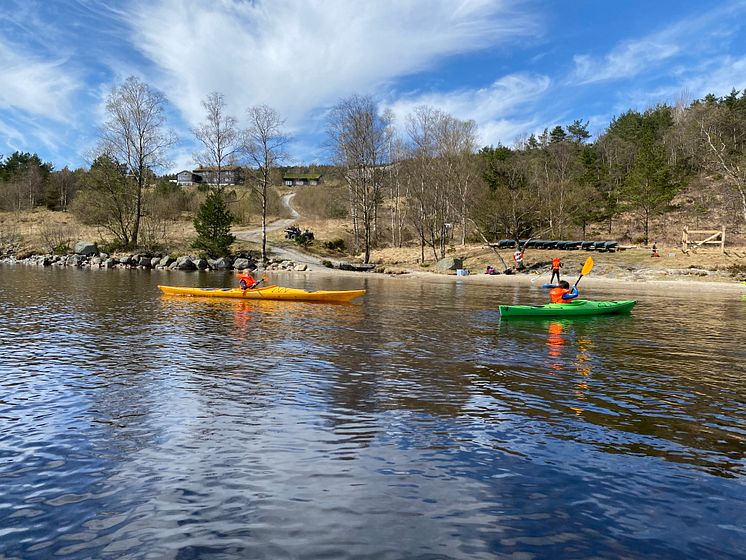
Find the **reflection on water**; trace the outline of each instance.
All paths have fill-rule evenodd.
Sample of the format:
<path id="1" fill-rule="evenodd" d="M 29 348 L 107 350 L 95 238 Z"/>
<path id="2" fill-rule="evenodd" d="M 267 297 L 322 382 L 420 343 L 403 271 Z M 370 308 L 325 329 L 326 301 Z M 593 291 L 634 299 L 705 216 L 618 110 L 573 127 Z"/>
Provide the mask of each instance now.
<path id="1" fill-rule="evenodd" d="M 308 289 L 369 289 L 363 298 L 347 305 L 161 297 L 156 284 L 215 286 L 234 281 L 230 276 L 157 272 L 44 270 L 0 267 L 0 558 L 329 558 L 449 558 L 524 557 L 736 558 L 742 555 L 745 534 L 746 408 L 744 305 L 739 296 L 700 294 L 694 299 L 655 290 L 633 294 L 641 302 L 630 316 L 500 322 L 499 303 L 538 303 L 547 296 L 538 289 L 348 276 L 278 276 L 277 283 Z M 587 288 L 584 298 L 624 299 L 632 294 Z"/>
<path id="2" fill-rule="evenodd" d="M 547 328 L 548 334 L 547 338 L 548 358 L 547 363 L 550 369 L 561 371 L 569 361 L 573 370 L 579 375 L 576 385 L 575 396 L 580 401 L 588 400 L 586 394 L 590 389 L 588 382 L 593 370 L 593 365 L 591 354 L 593 343 L 592 338 L 580 336 L 575 339 L 572 327 L 574 320 L 549 320 Z M 576 407 L 569 407 L 578 415 L 582 414 L 584 408 Z M 564 352 L 569 352 L 570 356 L 565 359 Z"/>

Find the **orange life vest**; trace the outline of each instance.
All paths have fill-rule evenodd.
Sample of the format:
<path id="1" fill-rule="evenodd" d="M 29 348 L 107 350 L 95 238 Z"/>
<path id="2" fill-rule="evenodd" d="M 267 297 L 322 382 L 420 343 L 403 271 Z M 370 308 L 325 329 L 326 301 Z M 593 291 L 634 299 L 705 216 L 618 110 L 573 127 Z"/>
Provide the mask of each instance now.
<path id="1" fill-rule="evenodd" d="M 563 300 L 562 296 L 571 292 L 571 290 L 558 287 L 551 289 L 549 293 L 552 303 L 567 303 L 572 300 Z"/>
<path id="2" fill-rule="evenodd" d="M 240 284 L 245 282 L 246 288 L 242 285 L 241 288 L 243 289 L 247 289 L 252 288 L 256 283 L 255 279 L 250 275 L 238 275 L 239 281 Z"/>
<path id="3" fill-rule="evenodd" d="M 555 258 L 553 259 L 552 260 L 552 268 L 553 270 L 557 270 L 560 268 L 561 264 L 561 259 L 559 258 Z"/>

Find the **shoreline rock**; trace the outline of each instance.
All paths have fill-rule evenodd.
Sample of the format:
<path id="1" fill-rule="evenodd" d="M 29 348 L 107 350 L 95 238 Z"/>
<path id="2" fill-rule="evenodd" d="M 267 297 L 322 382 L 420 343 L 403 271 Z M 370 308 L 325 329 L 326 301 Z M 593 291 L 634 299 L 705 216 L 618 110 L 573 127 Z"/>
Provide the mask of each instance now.
<path id="1" fill-rule="evenodd" d="M 262 269 L 269 270 L 308 271 L 308 265 L 281 258 L 272 258 L 262 267 L 255 259 L 246 256 L 224 257 L 217 259 L 207 259 L 192 255 L 173 256 L 150 253 L 128 253 L 111 255 L 99 252 L 88 254 L 73 254 L 67 255 L 37 254 L 19 258 L 12 254 L 0 255 L 0 265 L 19 265 L 45 267 L 66 267 L 77 268 L 120 269 L 203 271 L 252 270 Z"/>
<path id="2" fill-rule="evenodd" d="M 249 253 L 245 252 L 217 259 L 206 259 L 193 255 L 175 256 L 146 251 L 111 255 L 101 252 L 91 253 L 91 243 L 79 242 L 76 246 L 83 254 L 78 253 L 67 255 L 39 254 L 17 257 L 13 252 L 0 254 L 0 265 L 20 265 L 46 267 L 72 267 L 76 268 L 211 271 L 247 270 L 307 272 L 313 270 L 305 263 L 298 263 L 285 257 L 277 256 L 270 258 L 263 266 Z M 670 282 L 699 282 L 722 283 L 746 281 L 746 273 L 718 268 L 713 270 L 691 266 L 687 268 L 654 268 L 625 266 L 605 270 L 598 268 L 593 275 L 600 280 L 645 283 Z M 458 277 L 452 267 L 459 263 L 444 261 L 442 267 L 434 267 L 429 271 L 382 263 L 362 265 L 342 261 L 322 270 L 335 273 L 366 273 L 393 276 L 420 276 L 424 275 L 463 281 L 464 277 Z M 515 274 L 471 274 L 472 279 L 491 278 L 525 278 L 533 283 L 543 267 L 537 266 Z"/>

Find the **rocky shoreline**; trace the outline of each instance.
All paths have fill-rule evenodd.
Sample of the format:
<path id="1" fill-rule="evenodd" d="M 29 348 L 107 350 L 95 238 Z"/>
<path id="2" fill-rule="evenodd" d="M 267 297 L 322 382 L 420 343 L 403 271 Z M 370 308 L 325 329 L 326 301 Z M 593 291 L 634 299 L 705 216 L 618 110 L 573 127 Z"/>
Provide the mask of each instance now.
<path id="1" fill-rule="evenodd" d="M 14 253 L 0 255 L 0 264 L 52 267 L 96 268 L 111 269 L 159 269 L 189 271 L 255 270 L 260 268 L 255 258 L 246 253 L 233 256 L 212 259 L 191 255 L 172 256 L 151 252 L 141 252 L 110 254 L 99 251 L 95 243 L 78 242 L 73 253 L 68 255 L 38 254 L 18 258 Z M 298 264 L 287 259 L 271 258 L 262 269 L 267 270 L 305 271 L 308 267 L 305 263 Z"/>
<path id="2" fill-rule="evenodd" d="M 288 259 L 288 255 L 271 257 L 263 267 L 254 256 L 247 252 L 216 259 L 210 259 L 193 255 L 176 256 L 144 251 L 139 252 L 110 254 L 99 251 L 95 243 L 81 241 L 76 244 L 73 253 L 68 255 L 38 254 L 20 257 L 11 252 L 0 255 L 0 265 L 20 265 L 44 267 L 68 267 L 98 269 L 152 269 L 190 271 L 212 271 L 247 270 L 313 272 L 314 267 Z M 323 271 L 341 273 L 357 273 L 364 272 L 377 273 L 390 276 L 401 275 L 416 277 L 426 276 L 461 281 L 500 283 L 499 278 L 521 282 L 521 278 L 533 284 L 545 272 L 540 266 L 517 273 L 492 275 L 467 271 L 465 276 L 457 275 L 456 270 L 463 265 L 460 259 L 447 259 L 440 260 L 430 271 L 417 270 L 407 267 L 383 265 L 356 265 L 352 263 L 323 261 Z M 598 266 L 593 275 L 596 280 L 616 282 L 646 282 L 657 283 L 689 281 L 715 283 L 731 283 L 740 284 L 746 280 L 746 273 L 728 273 L 722 270 L 709 270 L 697 267 L 677 268 L 614 267 L 607 270 Z"/>

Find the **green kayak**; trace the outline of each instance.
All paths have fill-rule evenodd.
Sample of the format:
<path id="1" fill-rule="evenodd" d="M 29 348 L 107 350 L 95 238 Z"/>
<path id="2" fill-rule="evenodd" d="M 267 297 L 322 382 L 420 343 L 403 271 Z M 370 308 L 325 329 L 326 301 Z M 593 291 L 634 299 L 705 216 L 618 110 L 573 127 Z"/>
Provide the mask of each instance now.
<path id="1" fill-rule="evenodd" d="M 637 302 L 635 300 L 605 301 L 601 302 L 585 300 L 575 300 L 569 303 L 538 305 L 500 305 L 499 309 L 501 316 L 506 318 L 515 317 L 569 317 L 611 314 L 629 313 Z"/>

